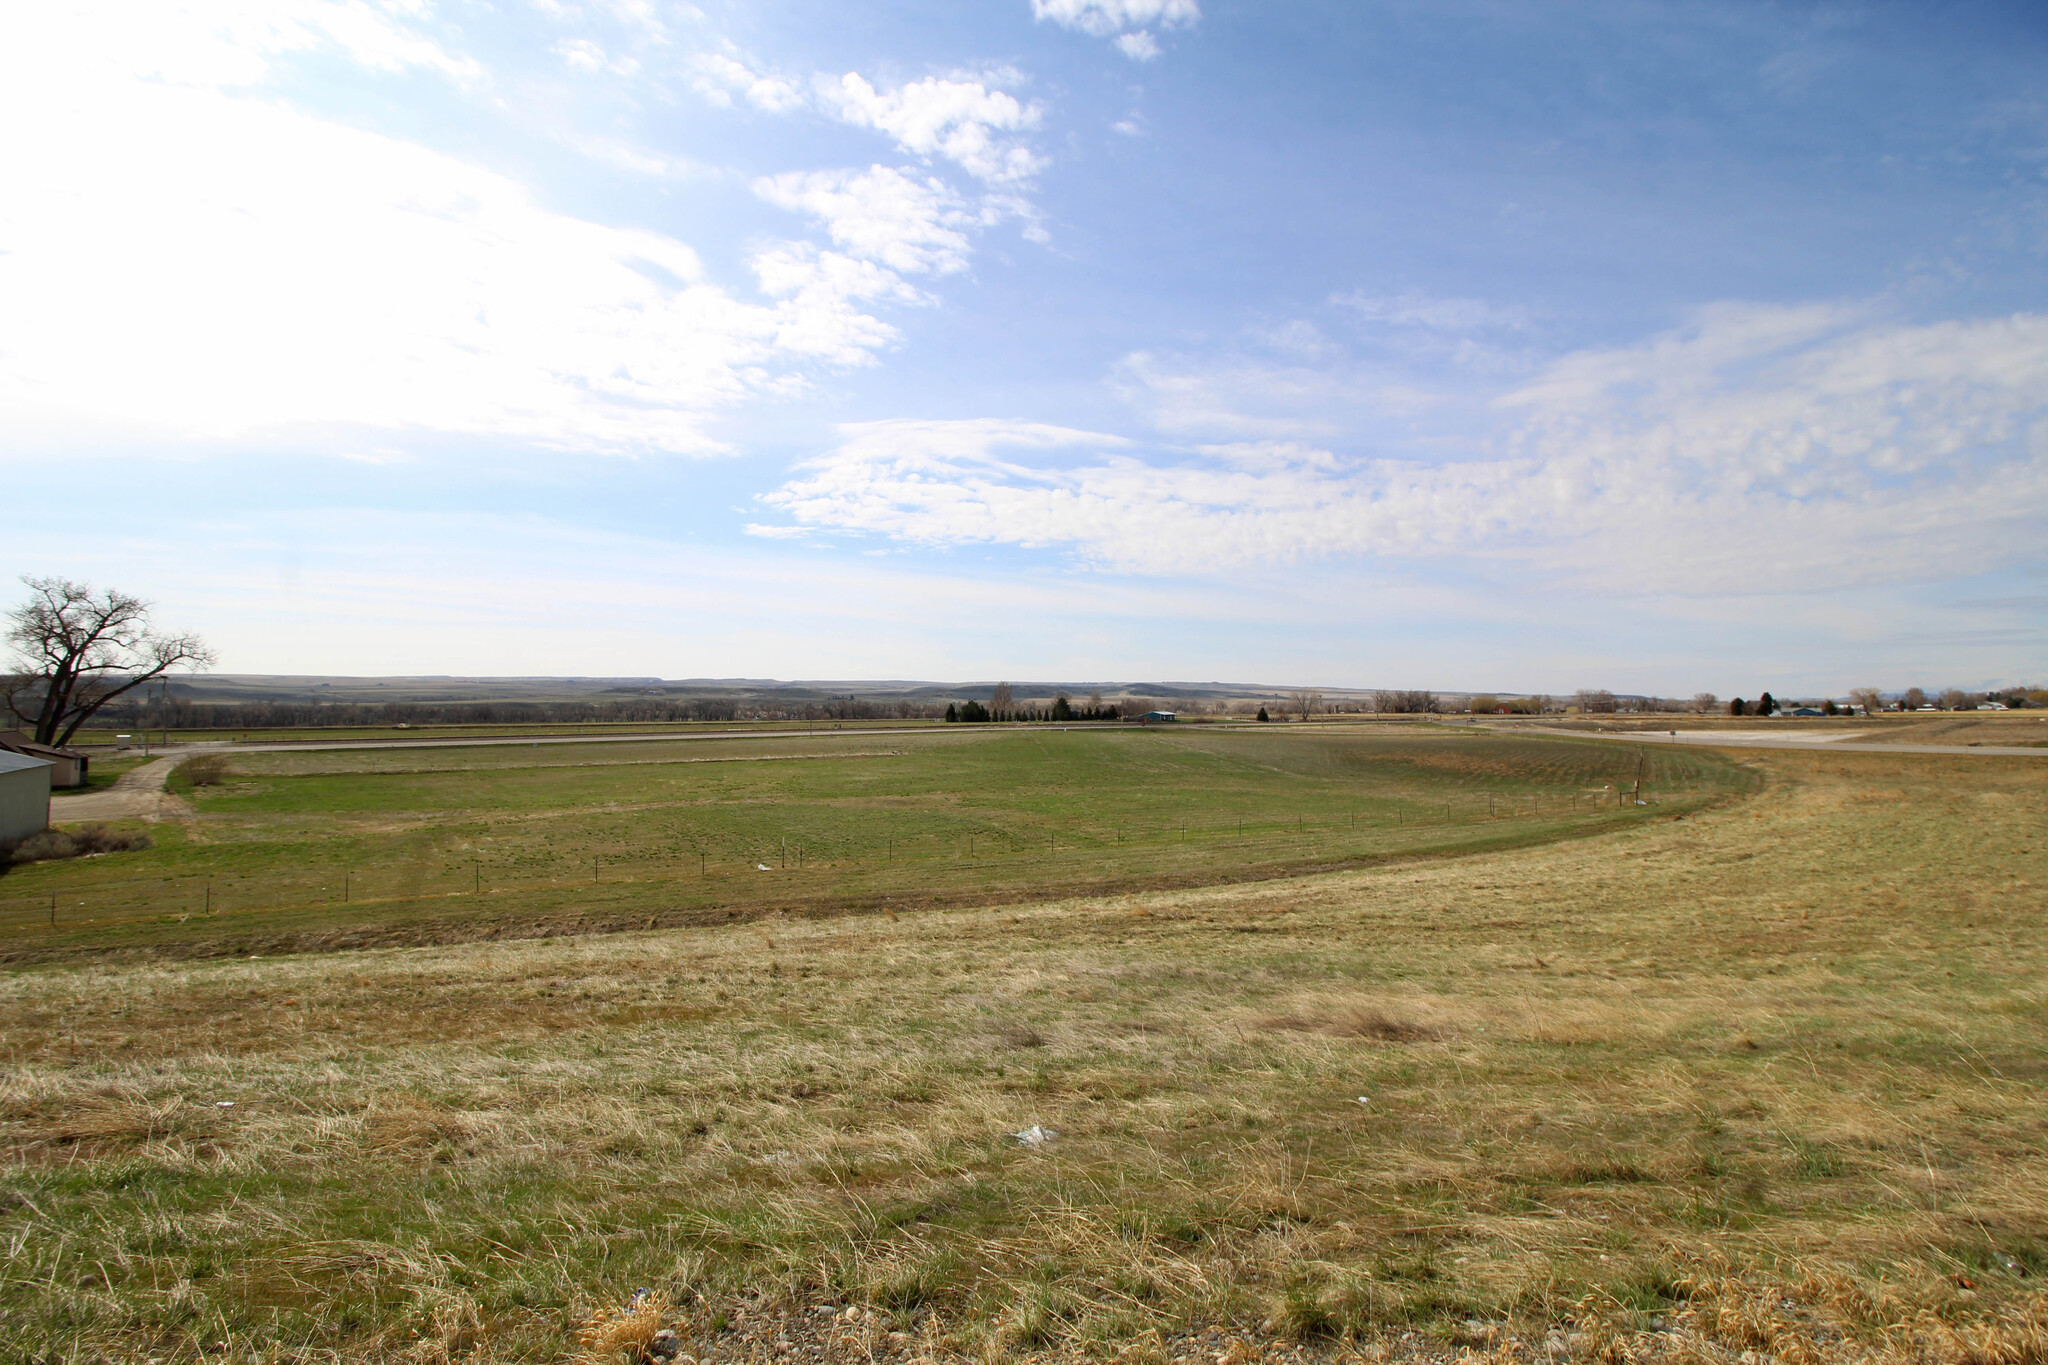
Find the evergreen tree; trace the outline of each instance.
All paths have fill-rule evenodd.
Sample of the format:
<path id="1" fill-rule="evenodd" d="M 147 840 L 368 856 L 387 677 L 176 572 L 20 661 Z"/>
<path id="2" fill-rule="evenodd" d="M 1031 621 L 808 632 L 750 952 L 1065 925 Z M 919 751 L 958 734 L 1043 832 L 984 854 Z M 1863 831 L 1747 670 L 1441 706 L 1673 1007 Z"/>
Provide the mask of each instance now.
<path id="1" fill-rule="evenodd" d="M 1270 717 L 1265 707 L 1262 705 L 1257 712 L 1256 719 L 1257 722 L 1270 722 Z"/>

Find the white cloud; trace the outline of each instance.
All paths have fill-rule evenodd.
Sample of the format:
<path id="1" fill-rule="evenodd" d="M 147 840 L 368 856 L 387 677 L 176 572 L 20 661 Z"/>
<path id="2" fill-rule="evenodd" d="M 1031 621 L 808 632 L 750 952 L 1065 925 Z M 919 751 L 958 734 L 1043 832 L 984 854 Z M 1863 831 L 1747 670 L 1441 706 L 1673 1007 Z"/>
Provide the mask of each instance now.
<path id="1" fill-rule="evenodd" d="M 972 175 L 990 184 L 1017 184 L 1040 172 L 1047 163 L 1017 135 L 1038 127 L 1042 110 L 980 80 L 955 80 L 932 77 L 880 92 L 858 73 L 848 73 L 836 79 L 820 78 L 817 87 L 820 105 L 844 122 L 888 133 L 902 149 L 920 157 L 944 156 Z"/>
<path id="2" fill-rule="evenodd" d="M 631 56 L 611 57 L 599 43 L 589 39 L 565 39 L 555 44 L 552 50 L 573 70 L 587 74 L 607 71 L 618 76 L 631 77 L 639 73 L 640 62 Z"/>
<path id="3" fill-rule="evenodd" d="M 1149 27 L 1175 28 L 1191 26 L 1201 18 L 1196 0 L 1031 0 L 1035 19 L 1112 40 L 1118 50 L 1134 61 L 1149 62 L 1160 55 L 1161 47 Z"/>
<path id="4" fill-rule="evenodd" d="M 1569 356 L 1495 406 L 1510 424 L 1485 453 L 1454 461 L 1346 457 L 1298 440 L 1236 441 L 1144 456 L 1114 437 L 1022 424 L 909 422 L 866 424 L 765 499 L 801 526 L 884 535 L 923 545 L 988 543 L 1062 548 L 1088 564 L 1140 573 L 1210 574 L 1317 559 L 1469 555 L 1515 562 L 1545 581 L 1671 595 L 1800 592 L 1990 571 L 2036 554 L 2048 529 L 2048 316 L 1916 325 L 1876 323 L 1850 310 L 1730 306 L 1709 310 L 1692 326 L 1629 348 Z"/>
<path id="5" fill-rule="evenodd" d="M 918 179 L 897 169 L 876 165 L 865 171 L 844 170 L 788 173 L 755 181 L 754 190 L 764 199 L 786 209 L 808 213 L 825 222 L 833 242 L 856 257 L 878 262 L 898 272 L 947 274 L 966 268 L 971 243 L 964 230 L 985 221 L 969 213 L 958 196 L 937 178 Z"/>
<path id="6" fill-rule="evenodd" d="M 770 113 L 786 113 L 802 107 L 807 103 L 804 91 L 796 82 L 781 76 L 757 72 L 745 63 L 728 54 L 699 52 L 690 60 L 688 80 L 697 93 L 721 107 L 729 107 L 736 93 L 756 108 Z"/>
<path id="7" fill-rule="evenodd" d="M 1200 19 L 1200 10 L 1196 0 L 1032 0 L 1033 16 L 1040 21 L 1050 20 L 1062 26 L 1105 38 L 1125 30 L 1157 25 L 1168 28 L 1190 26 Z"/>
<path id="8" fill-rule="evenodd" d="M 859 365 L 871 361 L 874 353 L 897 338 L 895 329 L 853 306 L 858 301 L 880 298 L 908 304 L 923 302 L 921 295 L 888 269 L 840 253 L 821 252 L 805 243 L 786 243 L 757 254 L 751 263 L 764 292 L 785 302 L 774 314 L 771 338 L 775 350 L 789 355 L 810 357 L 840 365 Z"/>
<path id="9" fill-rule="evenodd" d="M 1150 61 L 1160 55 L 1161 49 L 1155 37 L 1147 30 L 1140 29 L 1118 35 L 1114 41 L 1116 47 L 1128 57 L 1137 61 Z"/>
<path id="10" fill-rule="evenodd" d="M 188 0 L 172 5 L 141 1 L 125 5 L 77 7 L 59 5 L 14 7 L 7 15 L 4 49 L 32 80 L 38 67 L 73 66 L 88 80 L 112 75 L 192 87 L 248 86 L 264 80 L 278 57 L 335 50 L 359 66 L 379 71 L 432 70 L 465 85 L 482 79 L 482 70 L 472 58 L 451 51 L 417 24 L 431 17 L 422 6 L 372 4 L 362 0 Z"/>
<path id="11" fill-rule="evenodd" d="M 861 299 L 902 296 L 901 281 L 871 265 L 832 255 L 757 263 L 774 303 L 746 303 L 708 281 L 689 246 L 653 232 L 609 227 L 542 209 L 517 182 L 411 144 L 323 121 L 222 85 L 260 82 L 276 53 L 329 42 L 372 66 L 406 62 L 465 78 L 471 68 L 425 39 L 378 23 L 385 12 L 359 4 L 207 10 L 191 32 L 144 6 L 143 27 L 160 45 L 123 33 L 104 47 L 33 8 L 38 41 L 0 43 L 0 123 L 44 131 L 0 145 L 0 406 L 15 449 L 46 442 L 210 440 L 363 427 L 506 436 L 586 450 L 711 450 L 705 421 L 750 393 L 786 391 L 810 364 L 862 364 L 895 333 L 854 305 Z"/>

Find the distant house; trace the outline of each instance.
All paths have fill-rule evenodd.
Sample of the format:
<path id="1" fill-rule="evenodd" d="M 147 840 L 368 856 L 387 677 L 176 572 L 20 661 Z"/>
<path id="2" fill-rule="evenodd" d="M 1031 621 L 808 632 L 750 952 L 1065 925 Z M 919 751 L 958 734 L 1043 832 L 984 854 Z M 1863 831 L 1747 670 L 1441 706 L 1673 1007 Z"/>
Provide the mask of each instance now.
<path id="1" fill-rule="evenodd" d="M 90 755 L 82 750 L 41 745 L 30 740 L 19 730 L 0 731 L 0 751 L 45 760 L 54 765 L 49 784 L 56 789 L 86 786 Z"/>
<path id="2" fill-rule="evenodd" d="M 1175 712 L 1169 711 L 1154 710 L 1146 713 L 1141 719 L 1141 723 L 1172 723 L 1177 721 L 1177 716 Z"/>
<path id="3" fill-rule="evenodd" d="M 1799 707 L 1784 714 L 1796 717 L 1820 717 L 1826 714 L 1822 709 L 1811 707 Z"/>
<path id="4" fill-rule="evenodd" d="M 52 761 L 0 750 L 0 840 L 19 840 L 40 832 L 48 827 L 50 801 Z"/>

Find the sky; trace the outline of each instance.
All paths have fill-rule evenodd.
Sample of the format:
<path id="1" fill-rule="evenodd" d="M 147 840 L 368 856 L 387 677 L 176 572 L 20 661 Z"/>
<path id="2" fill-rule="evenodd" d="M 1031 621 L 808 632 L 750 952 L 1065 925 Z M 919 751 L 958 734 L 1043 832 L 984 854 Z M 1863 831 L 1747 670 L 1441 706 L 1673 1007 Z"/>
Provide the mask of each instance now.
<path id="1" fill-rule="evenodd" d="M 834 678 L 1215 680 L 1356 687 L 1798 695 L 2048 680 L 2048 11 L 2038 5 L 1302 0 L 836 0 L 145 0 L 9 7 L 0 30 L 0 575 L 58 574 L 143 594 L 236 672 Z"/>

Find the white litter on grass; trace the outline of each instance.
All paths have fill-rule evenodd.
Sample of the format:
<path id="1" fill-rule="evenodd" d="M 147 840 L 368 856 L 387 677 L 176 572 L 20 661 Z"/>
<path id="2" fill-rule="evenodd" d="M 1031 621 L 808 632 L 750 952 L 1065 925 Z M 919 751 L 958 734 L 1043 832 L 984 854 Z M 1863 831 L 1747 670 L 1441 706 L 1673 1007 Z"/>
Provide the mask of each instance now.
<path id="1" fill-rule="evenodd" d="M 234 1107 L 234 1101 L 216 1101 L 215 1107 L 225 1108 Z"/>
<path id="2" fill-rule="evenodd" d="M 766 871 L 771 870 L 766 864 L 758 863 L 756 865 L 756 870 Z"/>
<path id="3" fill-rule="evenodd" d="M 1357 1103 L 1364 1105 L 1369 1105 L 1371 1101 L 1369 1096 L 1362 1095 L 1357 1097 Z"/>
<path id="4" fill-rule="evenodd" d="M 1059 1131 L 1034 1124 L 1030 1128 L 1010 1134 L 1022 1144 L 1029 1147 L 1041 1146 L 1059 1135 Z"/>

